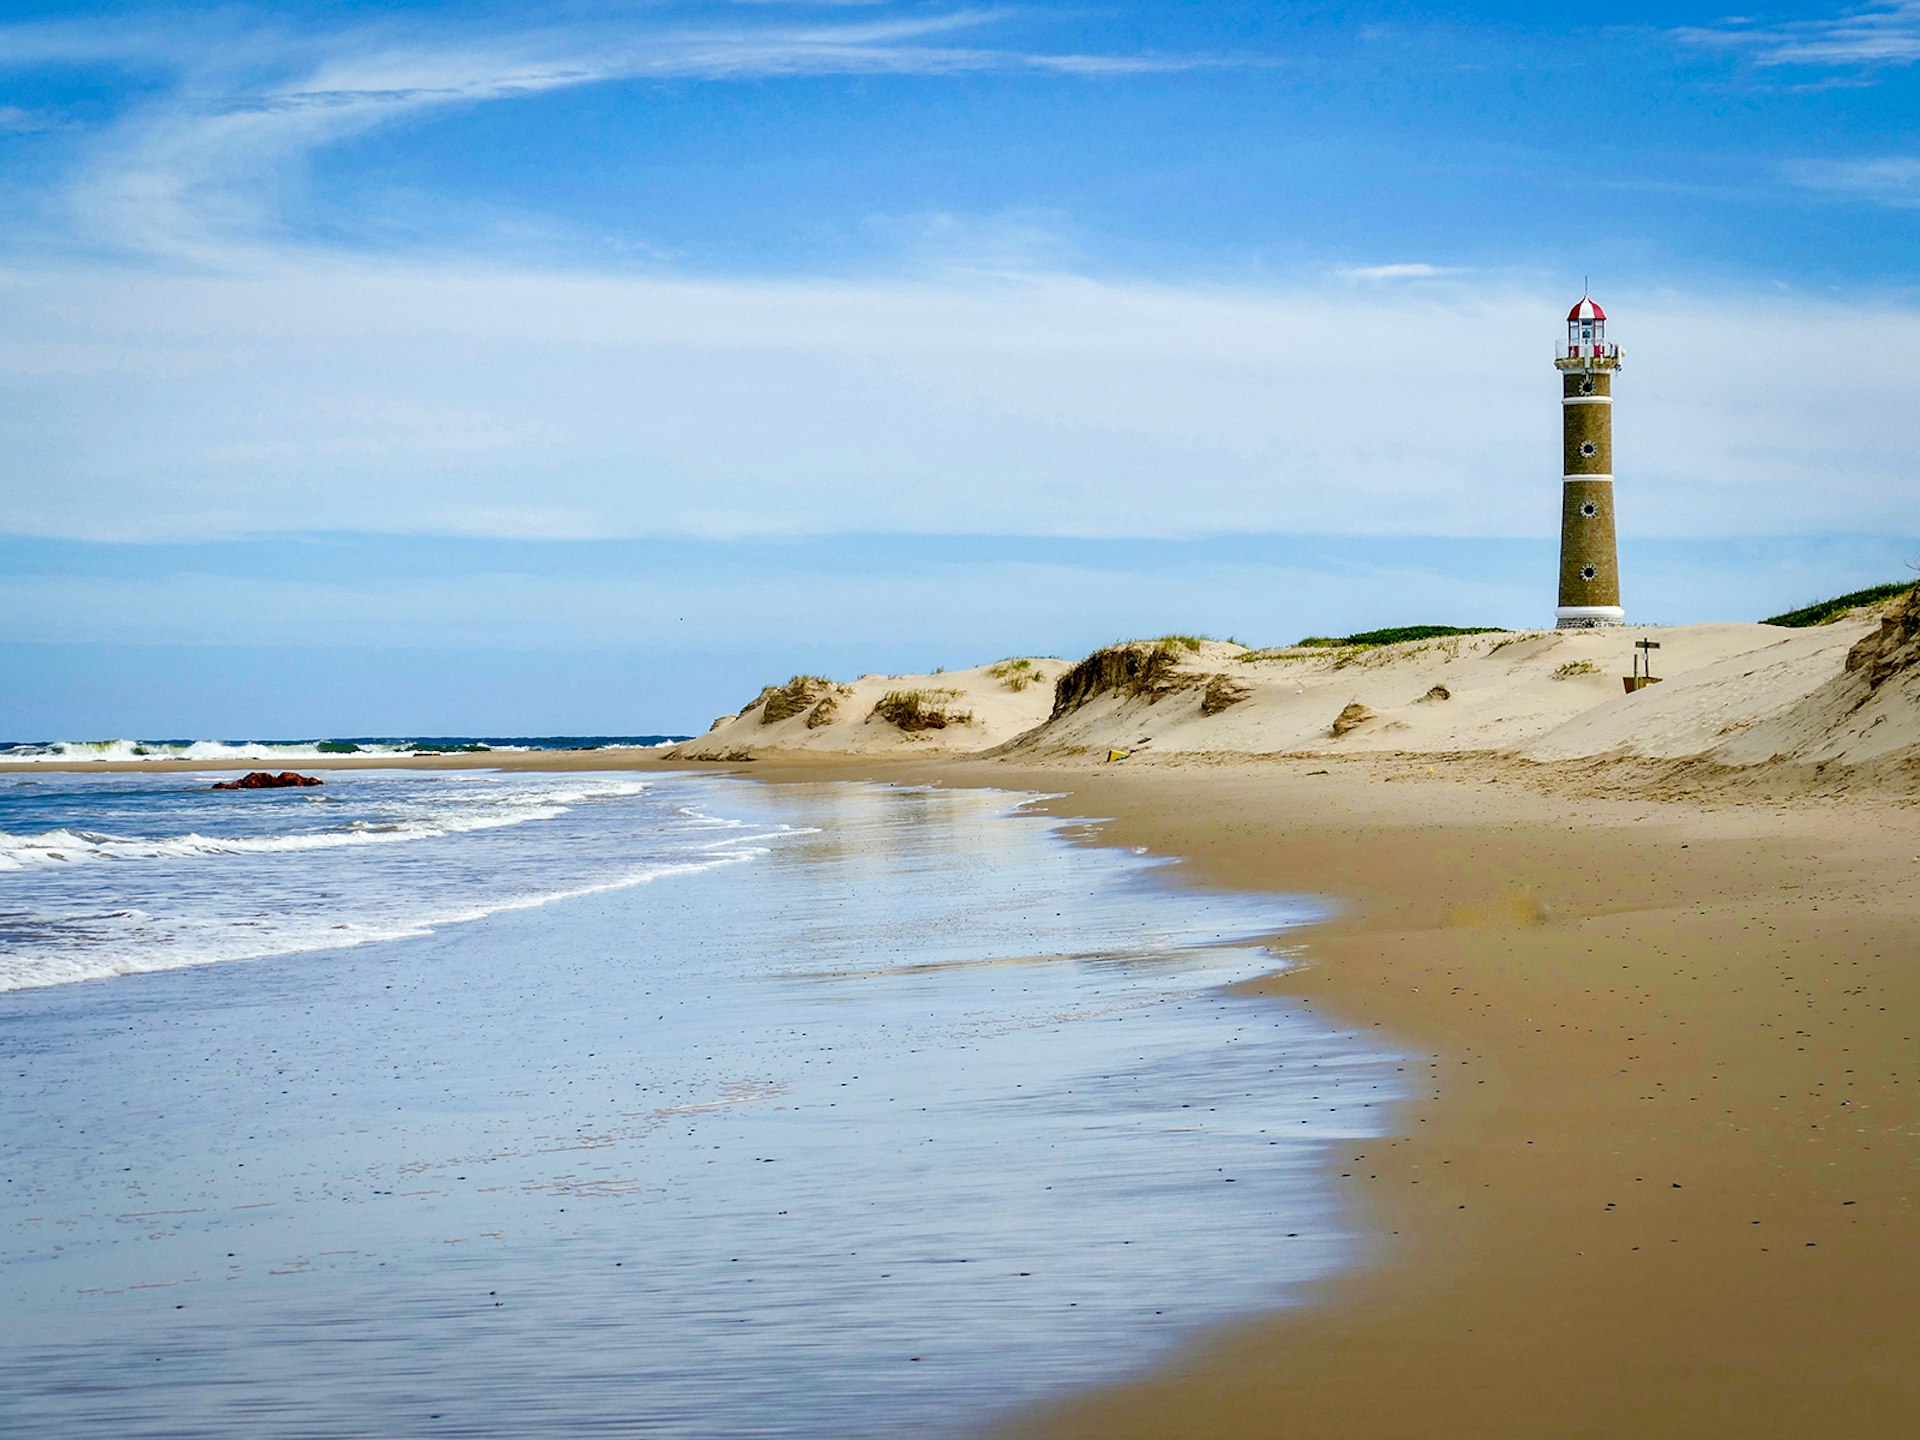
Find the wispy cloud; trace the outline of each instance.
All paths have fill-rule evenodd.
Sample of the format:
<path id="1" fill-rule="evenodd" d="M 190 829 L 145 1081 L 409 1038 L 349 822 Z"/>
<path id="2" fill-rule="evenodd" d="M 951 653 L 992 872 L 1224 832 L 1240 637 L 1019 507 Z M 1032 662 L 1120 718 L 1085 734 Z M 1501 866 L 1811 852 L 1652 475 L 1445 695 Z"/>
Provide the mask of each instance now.
<path id="1" fill-rule="evenodd" d="M 1886 67 L 1920 62 L 1920 0 L 1896 0 L 1892 3 L 1845 10 L 1821 19 L 1768 24 L 1736 16 L 1713 26 L 1680 28 L 1670 33 L 1689 44 L 1740 51 L 1762 66 Z"/>
<path id="2" fill-rule="evenodd" d="M 1343 267 L 1335 270 L 1333 274 L 1342 279 L 1365 282 L 1385 282 L 1439 278 L 1470 273 L 1466 268 L 1440 266 L 1422 262 Z"/>
<path id="3" fill-rule="evenodd" d="M 1920 156 L 1884 156 L 1859 159 L 1832 159 L 1793 161 L 1782 168 L 1789 181 L 1809 189 L 1898 208 L 1920 208 Z"/>
<path id="4" fill-rule="evenodd" d="M 76 236 L 89 243 L 191 261 L 231 258 L 237 246 L 275 241 L 276 220 L 311 155 L 331 144 L 433 109 L 504 101 L 594 84 L 655 80 L 729 81 L 829 75 L 949 75 L 992 69 L 1028 69 L 1098 79 L 1231 63 L 1217 57 L 1060 53 L 978 43 L 1011 16 L 1000 9 L 959 9 L 940 14 L 774 23 L 633 24 L 420 33 L 390 23 L 324 35 L 293 35 L 263 27 L 223 36 L 216 46 L 157 31 L 137 34 L 80 23 L 0 28 L 0 66 L 107 64 L 162 72 L 172 84 L 99 134 L 87 149 L 65 197 Z"/>
<path id="5" fill-rule="evenodd" d="M 1020 57 L 1020 63 L 1029 68 L 1060 73 L 1093 76 L 1123 76 L 1172 73 L 1226 67 L 1268 67 L 1283 63 L 1272 59 L 1216 55 L 1173 56 L 1161 55 L 1031 54 Z"/>
<path id="6" fill-rule="evenodd" d="M 64 128 L 65 122 L 56 117 L 11 105 L 0 105 L 0 134 L 32 134 Z"/>

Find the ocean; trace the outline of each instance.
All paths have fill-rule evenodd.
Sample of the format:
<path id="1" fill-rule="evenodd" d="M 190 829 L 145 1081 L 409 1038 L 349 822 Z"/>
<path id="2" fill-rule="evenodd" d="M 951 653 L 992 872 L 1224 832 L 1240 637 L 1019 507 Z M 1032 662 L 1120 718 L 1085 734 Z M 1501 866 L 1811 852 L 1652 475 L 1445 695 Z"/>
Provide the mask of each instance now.
<path id="1" fill-rule="evenodd" d="M 214 793 L 205 773 L 0 774 L 0 1314 L 0 1435 L 960 1437 L 1021 1406 L 1150 1365 L 1212 1324 L 1290 1304 L 1365 1251 L 1328 1175 L 1333 1155 L 1384 1134 L 1406 1062 L 1294 1005 L 1244 998 L 1224 987 L 1277 965 L 1285 930 L 1319 913 L 1318 901 L 1205 892 L 1153 857 L 1072 842 L 1080 827 L 1032 813 L 1018 794 L 850 783 L 771 786 L 700 774 L 343 771 L 316 790 Z"/>
<path id="2" fill-rule="evenodd" d="M 52 763 L 62 765 L 132 761 L 177 760 L 216 764 L 247 762 L 292 764 L 305 760 L 361 755 L 371 758 L 462 753 L 654 749 L 691 737 L 662 735 L 614 736 L 477 737 L 473 736 L 405 737 L 340 737 L 297 740 L 195 740 L 191 739 L 0 742 L 0 764 Z"/>

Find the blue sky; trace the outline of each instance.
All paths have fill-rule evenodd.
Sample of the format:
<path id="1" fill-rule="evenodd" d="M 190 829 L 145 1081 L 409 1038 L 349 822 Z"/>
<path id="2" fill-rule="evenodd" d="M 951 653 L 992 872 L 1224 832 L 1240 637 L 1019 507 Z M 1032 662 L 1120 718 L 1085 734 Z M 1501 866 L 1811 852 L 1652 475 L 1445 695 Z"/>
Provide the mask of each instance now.
<path id="1" fill-rule="evenodd" d="M 1549 347 L 1588 274 L 1629 354 L 1616 419 L 1626 605 L 1646 620 L 1749 618 L 1920 563 L 1908 418 L 1920 387 L 1914 247 L 1920 208 L 1920 4 L 1782 7 L 1733 18 L 1707 7 L 792 4 L 82 6 L 13 3 L 0 26 L 0 668 L 0 737 L 692 729 L 787 672 L 968 665 L 1014 650 L 1071 654 L 1123 634 L 1196 627 L 1260 642 L 1415 619 L 1537 625 L 1551 615 L 1558 430 Z"/>

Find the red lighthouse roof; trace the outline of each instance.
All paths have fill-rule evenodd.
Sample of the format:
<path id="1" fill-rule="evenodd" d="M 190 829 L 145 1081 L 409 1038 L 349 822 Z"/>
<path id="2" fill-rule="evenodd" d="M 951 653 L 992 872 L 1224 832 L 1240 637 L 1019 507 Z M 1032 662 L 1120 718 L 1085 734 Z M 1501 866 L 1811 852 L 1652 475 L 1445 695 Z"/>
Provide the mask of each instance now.
<path id="1" fill-rule="evenodd" d="M 1603 321 L 1607 318 L 1602 307 L 1589 296 L 1583 296 L 1581 300 L 1571 309 L 1567 317 L 1569 321 L 1585 321 L 1590 320 Z"/>

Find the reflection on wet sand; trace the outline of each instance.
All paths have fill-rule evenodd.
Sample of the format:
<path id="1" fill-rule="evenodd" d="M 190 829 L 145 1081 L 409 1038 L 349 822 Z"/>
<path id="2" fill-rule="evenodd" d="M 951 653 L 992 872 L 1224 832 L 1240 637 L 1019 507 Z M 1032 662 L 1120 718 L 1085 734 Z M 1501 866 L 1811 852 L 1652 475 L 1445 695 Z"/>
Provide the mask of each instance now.
<path id="1" fill-rule="evenodd" d="M 1014 1405 L 1160 1356 L 1199 1326 L 1275 1302 L 1351 1257 L 1355 1244 L 1320 1173 L 1327 1147 L 1379 1131 L 1399 1090 L 1398 1063 L 1288 1007 L 1226 995 L 1220 986 L 1274 963 L 1258 942 L 1303 911 L 1156 884 L 1149 861 L 1070 845 L 1006 796 L 845 785 L 764 789 L 700 777 L 659 781 L 661 805 L 697 803 L 780 837 L 761 859 L 379 945 L 20 993 L 0 999 L 0 1051 L 14 1077 L 3 1098 L 0 1291 L 20 1340 L 0 1360 L 5 1434 L 871 1436 L 964 1433 Z"/>

